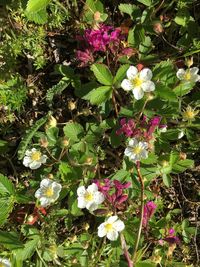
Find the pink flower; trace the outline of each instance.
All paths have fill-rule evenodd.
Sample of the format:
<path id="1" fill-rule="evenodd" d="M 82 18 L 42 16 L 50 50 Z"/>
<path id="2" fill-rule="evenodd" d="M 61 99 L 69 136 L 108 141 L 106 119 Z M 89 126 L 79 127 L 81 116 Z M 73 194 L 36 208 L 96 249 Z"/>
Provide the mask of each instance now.
<path id="1" fill-rule="evenodd" d="M 171 245 L 174 244 L 178 244 L 180 243 L 180 239 L 176 236 L 175 235 L 175 230 L 172 228 L 171 227 L 168 231 L 168 235 L 164 238 L 162 239 L 167 242 Z"/>
<path id="2" fill-rule="evenodd" d="M 123 192 L 123 191 L 131 186 L 131 184 L 130 182 L 124 183 L 119 182 L 121 181 L 115 180 L 112 181 L 108 179 L 104 179 L 102 183 L 98 180 L 94 182 L 97 184 L 99 191 L 103 193 L 105 197 L 109 204 L 116 209 L 123 209 L 123 207 L 121 204 L 125 202 L 128 198 L 128 195 Z"/>
<path id="3" fill-rule="evenodd" d="M 157 207 L 157 205 L 152 201 L 150 201 L 146 203 L 144 207 L 143 221 L 142 223 L 144 228 L 146 228 L 148 224 L 149 221 L 153 215 Z"/>
<path id="4" fill-rule="evenodd" d="M 94 61 L 93 55 L 89 49 L 85 49 L 85 51 L 77 50 L 76 52 L 76 56 L 77 60 L 81 62 L 80 66 L 82 66 L 80 67 L 86 66 L 90 63 L 93 63 Z"/>

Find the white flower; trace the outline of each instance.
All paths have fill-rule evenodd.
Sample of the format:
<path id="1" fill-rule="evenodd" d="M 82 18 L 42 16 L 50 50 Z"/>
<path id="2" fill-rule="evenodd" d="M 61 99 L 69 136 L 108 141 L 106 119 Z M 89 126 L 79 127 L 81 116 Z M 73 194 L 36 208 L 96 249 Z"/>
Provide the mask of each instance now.
<path id="1" fill-rule="evenodd" d="M 177 71 L 176 75 L 179 80 L 187 82 L 196 82 L 200 80 L 200 75 L 197 74 L 199 70 L 199 68 L 195 67 L 191 67 L 193 68 L 189 68 L 186 70 L 182 69 L 182 68 Z"/>
<path id="2" fill-rule="evenodd" d="M 161 128 L 158 130 L 162 133 L 168 132 L 167 131 L 167 126 L 165 126 Z"/>
<path id="3" fill-rule="evenodd" d="M 7 259 L 0 258 L 0 267 L 11 267 L 11 262 Z"/>
<path id="4" fill-rule="evenodd" d="M 146 149 L 148 148 L 148 144 L 145 142 L 138 142 L 138 140 L 134 138 L 129 141 L 128 146 L 125 150 L 124 154 L 130 158 L 128 159 L 135 161 L 135 162 L 141 160 L 143 158 L 147 158 L 148 156 L 148 151 Z"/>
<path id="5" fill-rule="evenodd" d="M 178 139 L 181 139 L 184 135 L 185 133 L 182 129 L 178 134 Z"/>
<path id="6" fill-rule="evenodd" d="M 57 200 L 62 187 L 61 184 L 58 183 L 54 181 L 47 178 L 46 178 L 42 180 L 40 184 L 40 188 L 35 192 L 35 197 L 40 200 L 40 204 L 42 207 L 46 207 Z"/>
<path id="7" fill-rule="evenodd" d="M 81 186 L 77 189 L 78 201 L 78 207 L 82 209 L 85 208 L 92 212 L 93 211 L 97 209 L 99 204 L 101 204 L 104 200 L 105 199 L 104 195 L 100 192 L 98 190 L 98 186 L 94 183 L 90 184 L 86 190 L 85 186 Z"/>
<path id="8" fill-rule="evenodd" d="M 98 227 L 98 236 L 100 237 L 102 237 L 106 236 L 109 240 L 113 241 L 117 240 L 119 234 L 117 233 L 120 232 L 125 228 L 125 227 L 124 223 L 120 220 L 119 220 L 117 216 L 112 216 L 107 219 L 109 220 L 107 220 Z"/>
<path id="9" fill-rule="evenodd" d="M 133 93 L 136 100 L 137 99 L 138 100 L 142 98 L 144 94 L 144 92 L 150 92 L 155 90 L 155 84 L 151 81 L 152 77 L 152 72 L 150 69 L 146 68 L 143 69 L 139 72 L 137 68 L 133 66 L 130 66 L 126 73 L 128 79 L 124 79 L 121 84 L 121 87 L 126 91 L 130 91 L 131 89 Z"/>
<path id="10" fill-rule="evenodd" d="M 28 150 L 25 152 L 25 156 L 23 160 L 23 164 L 27 167 L 30 167 L 28 168 L 35 170 L 33 169 L 37 169 L 44 163 L 46 163 L 47 157 L 46 155 L 42 155 L 42 153 L 38 150 L 34 148 L 30 149 L 32 150 Z"/>

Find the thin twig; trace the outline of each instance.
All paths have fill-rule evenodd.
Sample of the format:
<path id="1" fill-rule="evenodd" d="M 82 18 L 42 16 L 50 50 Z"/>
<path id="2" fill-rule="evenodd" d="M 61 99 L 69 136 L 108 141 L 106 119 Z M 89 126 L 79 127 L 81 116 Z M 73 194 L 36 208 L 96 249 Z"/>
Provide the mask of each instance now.
<path id="1" fill-rule="evenodd" d="M 123 234 L 120 234 L 120 239 L 122 248 L 124 252 L 124 255 L 127 261 L 128 265 L 128 267 L 133 267 L 133 263 L 130 257 L 127 247 L 125 239 Z"/>
<path id="2" fill-rule="evenodd" d="M 140 163 L 139 160 L 136 164 L 136 167 L 139 180 L 141 186 L 141 190 L 140 201 L 141 201 L 140 208 L 140 221 L 137 234 L 136 242 L 132 260 L 133 262 L 133 266 L 135 265 L 137 258 L 137 252 L 140 239 L 142 229 L 142 225 L 144 212 L 144 184 L 140 169 Z"/>

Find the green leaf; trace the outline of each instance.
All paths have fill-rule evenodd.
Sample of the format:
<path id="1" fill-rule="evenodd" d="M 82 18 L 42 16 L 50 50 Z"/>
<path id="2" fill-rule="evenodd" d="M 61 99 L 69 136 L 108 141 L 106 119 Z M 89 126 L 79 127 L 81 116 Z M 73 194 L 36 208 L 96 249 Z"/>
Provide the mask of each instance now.
<path id="1" fill-rule="evenodd" d="M 84 129 L 83 128 L 79 123 L 75 122 L 68 122 L 63 129 L 65 136 L 69 139 L 75 142 L 79 141 L 83 136 L 84 132 Z"/>
<path id="2" fill-rule="evenodd" d="M 2 197 L 1 195 L 0 200 L 0 226 L 2 226 L 6 221 L 8 217 L 14 206 L 14 198 L 12 196 Z"/>
<path id="3" fill-rule="evenodd" d="M 112 85 L 113 78 L 111 73 L 107 66 L 103 64 L 96 63 L 91 66 L 91 69 L 93 72 L 98 81 L 99 82 L 104 85 Z"/>
<path id="4" fill-rule="evenodd" d="M 15 189 L 13 183 L 6 177 L 1 174 L 0 175 L 0 195 L 6 195 L 4 194 L 14 195 L 15 193 Z"/>
<path id="5" fill-rule="evenodd" d="M 136 263 L 135 267 L 156 267 L 156 264 L 154 263 L 152 263 L 148 261 L 141 261 L 137 263 Z"/>
<path id="6" fill-rule="evenodd" d="M 29 258 L 31 258 L 35 251 L 40 240 L 40 239 L 39 235 L 35 235 L 32 237 L 34 237 L 33 239 L 28 241 L 24 244 L 24 248 L 15 250 L 14 253 L 15 254 L 17 259 L 23 261 Z"/>
<path id="7" fill-rule="evenodd" d="M 163 183 L 168 187 L 170 187 L 172 184 L 172 179 L 170 175 L 168 174 L 163 174 L 162 179 L 163 177 Z"/>
<path id="8" fill-rule="evenodd" d="M 152 4 L 152 0 L 136 0 L 139 2 L 147 6 L 151 6 Z"/>
<path id="9" fill-rule="evenodd" d="M 70 83 L 69 79 L 65 77 L 63 77 L 58 83 L 49 89 L 48 89 L 45 97 L 47 102 L 48 106 L 52 106 L 53 99 L 55 95 L 59 95 L 67 88 Z"/>
<path id="10" fill-rule="evenodd" d="M 52 128 L 49 128 L 46 130 L 47 140 L 49 144 L 49 146 L 54 146 L 57 142 L 59 138 L 58 139 L 59 132 L 59 128 L 55 127 L 50 127 Z"/>
<path id="11" fill-rule="evenodd" d="M 37 12 L 47 7 L 47 6 L 50 2 L 52 0 L 28 0 L 26 11 L 29 12 Z"/>
<path id="12" fill-rule="evenodd" d="M 194 161 L 189 159 L 184 159 L 186 160 L 180 160 L 173 165 L 172 170 L 175 173 L 181 173 L 185 171 L 186 169 L 190 169 L 194 167 Z"/>
<path id="13" fill-rule="evenodd" d="M 35 22 L 37 24 L 42 24 L 42 25 L 46 23 L 47 23 L 48 19 L 48 15 L 46 9 L 42 9 L 36 12 L 29 12 L 25 11 L 25 14 L 28 20 L 31 21 Z"/>
<path id="14" fill-rule="evenodd" d="M 88 100 L 94 105 L 98 105 L 108 100 L 109 99 L 110 99 L 112 92 L 112 87 L 110 86 L 101 86 L 96 89 L 92 90 L 86 97 L 83 98 L 87 100 Z"/>
<path id="15" fill-rule="evenodd" d="M 141 13 L 139 8 L 136 5 L 132 4 L 120 4 L 118 8 L 119 8 L 119 9 L 122 13 L 126 13 L 126 14 L 130 15 L 131 18 L 134 19 Z"/>
<path id="16" fill-rule="evenodd" d="M 18 152 L 18 159 L 21 160 L 24 156 L 28 146 L 31 142 L 31 140 L 40 127 L 47 121 L 47 116 L 44 117 L 40 119 L 36 122 L 34 124 L 29 130 L 27 130 L 26 134 L 23 138 L 19 145 Z"/>
<path id="17" fill-rule="evenodd" d="M 5 153 L 7 151 L 8 147 L 8 142 L 4 140 L 0 140 L 0 153 Z"/>
<path id="18" fill-rule="evenodd" d="M 145 41 L 145 31 L 142 25 L 137 24 L 138 25 L 134 26 L 134 28 L 129 30 L 128 39 L 128 44 L 133 47 L 136 48 L 134 47 L 139 47 L 139 45 Z"/>
<path id="19" fill-rule="evenodd" d="M 196 83 L 186 82 L 182 82 L 174 88 L 173 92 L 178 96 L 183 96 L 189 93 L 193 88 L 195 84 Z"/>
<path id="20" fill-rule="evenodd" d="M 129 66 L 128 64 L 124 64 L 126 65 L 121 65 L 116 74 L 114 78 L 113 83 L 117 85 L 122 82 L 123 79 L 125 78 L 127 70 L 128 70 Z"/>
<path id="21" fill-rule="evenodd" d="M 164 61 L 162 61 L 155 66 L 153 70 L 153 79 L 156 80 L 157 80 L 163 84 L 169 87 L 169 88 L 176 83 L 177 79 L 175 70 L 174 69 L 174 65 L 172 61 L 168 60 Z"/>
<path id="22" fill-rule="evenodd" d="M 173 101 L 177 101 L 177 97 L 173 90 L 166 86 L 161 84 L 158 84 L 156 90 L 157 95 L 161 98 L 166 100 Z"/>
<path id="23" fill-rule="evenodd" d="M 0 231 L 0 244 L 1 244 L 7 248 L 12 250 L 15 249 L 23 247 L 23 244 L 19 239 L 18 235 L 14 232 L 10 232 Z"/>

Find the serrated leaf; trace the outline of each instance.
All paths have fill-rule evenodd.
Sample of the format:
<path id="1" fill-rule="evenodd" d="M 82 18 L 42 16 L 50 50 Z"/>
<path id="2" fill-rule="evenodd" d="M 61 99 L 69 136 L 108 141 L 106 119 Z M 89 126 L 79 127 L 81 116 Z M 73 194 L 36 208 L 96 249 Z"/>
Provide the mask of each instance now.
<path id="1" fill-rule="evenodd" d="M 25 14 L 28 20 L 31 21 L 35 22 L 36 24 L 40 24 L 42 25 L 46 23 L 47 23 L 48 19 L 48 15 L 46 9 L 42 9 L 36 12 L 29 12 L 25 11 Z"/>
<path id="2" fill-rule="evenodd" d="M 42 118 L 37 121 L 27 132 L 23 138 L 19 145 L 18 152 L 18 159 L 21 160 L 24 156 L 28 146 L 31 142 L 31 140 L 40 127 L 47 121 L 47 116 L 46 116 Z"/>
<path id="3" fill-rule="evenodd" d="M 174 88 L 173 92 L 178 96 L 183 96 L 189 93 L 193 88 L 195 84 L 196 83 L 186 82 L 182 82 Z"/>
<path id="4" fill-rule="evenodd" d="M 136 0 L 139 2 L 147 6 L 151 6 L 152 4 L 152 0 Z"/>
<path id="5" fill-rule="evenodd" d="M 163 183 L 168 187 L 170 187 L 172 184 L 172 179 L 170 175 L 168 174 L 163 174 L 162 179 L 163 177 Z"/>
<path id="6" fill-rule="evenodd" d="M 76 142 L 80 140 L 83 137 L 84 131 L 83 127 L 78 123 L 74 122 L 68 122 L 63 129 L 65 136 L 69 139 Z"/>
<path id="7" fill-rule="evenodd" d="M 59 95 L 67 88 L 70 83 L 70 80 L 68 78 L 64 77 L 57 83 L 57 84 L 53 86 L 49 89 L 48 89 L 45 97 L 47 102 L 48 106 L 52 106 L 52 102 L 55 95 Z"/>
<path id="8" fill-rule="evenodd" d="M 125 78 L 127 70 L 128 70 L 129 66 L 128 64 L 124 64 L 126 65 L 121 65 L 116 74 L 113 81 L 114 84 L 119 84 L 117 83 L 123 82 L 121 81 Z"/>
<path id="9" fill-rule="evenodd" d="M 91 66 L 91 69 L 93 72 L 98 81 L 99 82 L 104 85 L 112 85 L 113 78 L 111 73 L 107 66 L 103 64 L 96 63 Z"/>
<path id="10" fill-rule="evenodd" d="M 130 15 L 130 16 L 132 19 L 136 17 L 135 14 L 136 16 L 135 12 L 136 13 L 141 10 L 135 5 L 133 4 L 120 4 L 118 8 L 119 8 L 119 9 L 122 13 L 126 13 L 126 14 Z"/>
<path id="11" fill-rule="evenodd" d="M 181 173 L 185 171 L 187 169 L 192 169 L 190 168 L 194 167 L 194 161 L 190 159 L 186 159 L 184 160 L 180 160 L 173 165 L 172 171 L 175 173 Z"/>
<path id="12" fill-rule="evenodd" d="M 0 244 L 1 244 L 7 248 L 12 250 L 14 249 L 21 248 L 23 247 L 23 243 L 20 241 L 18 236 L 17 233 L 13 232 L 10 232 L 0 231 Z"/>
<path id="13" fill-rule="evenodd" d="M 2 175 L 1 173 L 0 176 L 0 195 L 6 195 L 4 194 L 14 195 L 15 193 L 15 189 L 13 184 L 7 177 Z"/>
<path id="14" fill-rule="evenodd" d="M 9 215 L 13 208 L 14 204 L 14 198 L 12 196 L 6 197 L 7 196 L 3 197 L 1 195 L 0 200 L 0 226 L 2 226 L 6 221 Z"/>
<path id="15" fill-rule="evenodd" d="M 161 84 L 157 85 L 157 87 L 156 92 L 158 96 L 162 99 L 168 100 L 171 101 L 177 101 L 177 97 L 173 90 L 166 86 Z"/>
<path id="16" fill-rule="evenodd" d="M 110 99 L 112 92 L 112 87 L 108 86 L 101 86 L 96 89 L 92 90 L 86 97 L 83 98 L 87 100 L 88 100 L 94 105 L 98 105 L 108 100 L 109 99 Z"/>
<path id="17" fill-rule="evenodd" d="M 28 241 L 24 244 L 24 248 L 15 250 L 14 253 L 15 254 L 17 259 L 23 261 L 29 258 L 31 258 L 34 253 L 36 249 L 40 239 L 39 235 L 35 235 L 32 237 L 34 237 L 33 239 Z"/>
<path id="18" fill-rule="evenodd" d="M 47 7 L 47 6 L 50 2 L 52 0 L 28 0 L 27 6 L 26 9 L 27 12 L 37 12 Z"/>

